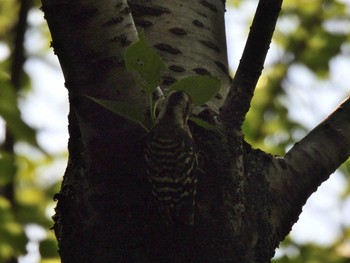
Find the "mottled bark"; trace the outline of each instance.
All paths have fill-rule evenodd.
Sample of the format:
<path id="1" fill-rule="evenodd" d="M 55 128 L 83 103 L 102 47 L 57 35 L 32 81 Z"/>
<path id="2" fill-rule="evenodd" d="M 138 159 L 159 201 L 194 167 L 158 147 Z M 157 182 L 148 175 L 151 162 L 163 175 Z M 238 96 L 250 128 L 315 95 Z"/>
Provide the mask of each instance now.
<path id="1" fill-rule="evenodd" d="M 256 263 L 269 262 L 278 244 L 290 230 L 307 198 L 328 175 L 349 156 L 349 107 L 347 102 L 323 124 L 297 145 L 284 158 L 276 158 L 259 150 L 255 150 L 245 143 L 240 132 L 243 118 L 249 107 L 255 84 L 261 72 L 281 1 L 261 0 L 258 13 L 260 19 L 268 18 L 267 28 L 252 31 L 250 38 L 257 42 L 258 50 L 252 50 L 252 45 L 248 43 L 236 78 L 220 119 L 216 118 L 218 109 L 226 95 L 230 80 L 227 69 L 227 60 L 223 18 L 224 12 L 224 2 L 211 0 L 143 1 L 42 0 L 45 14 L 52 36 L 54 49 L 59 58 L 69 92 L 71 110 L 69 116 L 69 161 L 60 193 L 55 196 L 58 200 L 55 219 L 55 231 L 58 239 L 62 262 L 227 262 Z M 151 190 L 145 178 L 143 147 L 144 130 L 129 121 L 111 113 L 87 99 L 85 95 L 101 98 L 126 101 L 133 105 L 147 106 L 145 95 L 136 88 L 134 81 L 124 68 L 123 53 L 128 45 L 137 39 L 136 27 L 145 30 L 146 39 L 163 57 L 168 68 L 164 76 L 163 89 L 176 80 L 191 75 L 214 75 L 221 79 L 222 89 L 206 110 L 200 112 L 199 117 L 216 126 L 217 130 L 206 130 L 193 124 L 191 126 L 199 156 L 198 189 L 194 226 L 168 226 L 162 222 L 152 201 Z M 325 150 L 332 147 L 332 153 Z M 311 170 L 313 176 L 306 176 Z M 306 157 L 310 162 L 302 162 Z M 255 65 L 255 57 L 259 58 Z"/>
<path id="2" fill-rule="evenodd" d="M 228 66 L 226 44 L 224 20 L 225 4 L 221 1 L 172 1 L 162 0 L 154 1 L 130 0 L 129 3 L 136 26 L 140 29 L 144 29 L 148 40 L 165 60 L 167 66 L 167 70 L 164 75 L 163 87 L 164 89 L 171 84 L 187 76 L 200 75 L 210 75 L 218 77 L 221 82 L 221 89 L 212 101 L 206 103 L 217 112 L 222 103 L 228 91 L 231 79 L 230 79 Z"/>
<path id="3" fill-rule="evenodd" d="M 65 79 L 65 85 L 68 89 L 71 97 L 87 95 L 95 97 L 105 97 L 111 99 L 118 99 L 129 100 L 135 102 L 141 92 L 136 89 L 134 82 L 130 75 L 125 71 L 123 54 L 127 46 L 138 39 L 136 30 L 126 1 L 69 1 L 65 0 L 55 1 L 43 0 L 43 11 L 48 22 L 52 37 L 52 46 L 59 59 Z"/>

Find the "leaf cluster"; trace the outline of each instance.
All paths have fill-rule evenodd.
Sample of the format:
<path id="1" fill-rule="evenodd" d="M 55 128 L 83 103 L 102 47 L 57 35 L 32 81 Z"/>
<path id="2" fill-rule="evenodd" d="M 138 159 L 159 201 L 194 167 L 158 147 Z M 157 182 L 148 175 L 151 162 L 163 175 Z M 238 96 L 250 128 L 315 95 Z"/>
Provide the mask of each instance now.
<path id="1" fill-rule="evenodd" d="M 165 64 L 161 57 L 157 54 L 155 50 L 148 45 L 145 39 L 143 32 L 141 32 L 139 41 L 129 46 L 125 53 L 125 65 L 127 70 L 132 73 L 138 86 L 149 98 L 150 116 L 153 124 L 156 119 L 156 111 L 158 103 L 164 98 L 163 94 L 159 97 L 153 96 L 157 89 L 161 92 L 159 88 L 161 84 L 163 72 L 166 68 Z M 185 92 L 191 99 L 194 106 L 200 106 L 212 98 L 220 90 L 220 82 L 218 78 L 210 76 L 191 76 L 180 80 L 171 85 L 165 92 L 165 96 L 171 92 L 176 90 Z M 142 108 L 137 105 L 131 105 L 123 101 L 109 101 L 88 97 L 92 100 L 104 107 L 121 116 L 139 124 L 147 130 L 151 128 L 147 124 Z M 198 122 L 202 127 L 206 128 L 209 126 Z"/>
<path id="2" fill-rule="evenodd" d="M 343 238 L 331 245 L 325 246 L 310 243 L 302 244 L 298 244 L 294 242 L 290 239 L 287 239 L 281 247 L 280 252 L 281 250 L 283 255 L 273 260 L 272 259 L 272 263 L 302 263 L 306 262 L 325 263 L 330 263 L 328 262 L 336 263 L 345 263 L 349 262 L 349 243 Z"/>
<path id="3" fill-rule="evenodd" d="M 244 124 L 244 132 L 247 140 L 254 146 L 275 154 L 283 155 L 288 148 L 307 133 L 307 128 L 297 122 L 291 120 L 287 105 L 288 97 L 286 90 L 288 85 L 289 93 L 294 93 L 290 88 L 295 80 L 302 76 L 291 75 L 291 69 L 296 66 L 307 69 L 317 82 L 321 83 L 328 80 L 330 68 L 330 61 L 336 57 L 342 55 L 344 47 L 348 45 L 349 35 L 343 22 L 347 12 L 346 5 L 339 1 L 315 1 L 285 0 L 282 9 L 273 38 L 272 49 L 269 54 L 267 64 L 256 89 L 249 113 Z"/>
<path id="4" fill-rule="evenodd" d="M 49 49 L 48 29 L 43 27 L 44 23 L 32 23 L 29 18 L 25 26 L 27 33 L 38 33 L 44 38 L 45 48 L 27 49 L 24 42 L 20 44 L 19 15 L 21 4 L 29 2 L 32 11 L 39 10 L 40 0 L 30 1 L 25 1 L 2 0 L 0 10 L 0 262 L 11 262 L 27 253 L 26 247 L 29 240 L 25 229 L 32 224 L 48 232 L 53 223 L 48 212 L 54 206 L 52 195 L 59 190 L 59 183 L 55 180 L 47 184 L 43 184 L 41 176 L 58 160 L 67 159 L 66 155 L 55 158 L 51 157 L 42 149 L 37 140 L 38 130 L 27 124 L 22 115 L 21 104 L 27 99 L 27 95 L 31 92 L 32 85 L 31 78 L 23 68 L 27 58 L 34 57 L 47 64 L 44 55 Z M 56 242 L 54 252 L 45 254 L 50 254 L 50 258 L 57 258 L 57 243 L 49 233 L 45 242 L 49 240 Z"/>

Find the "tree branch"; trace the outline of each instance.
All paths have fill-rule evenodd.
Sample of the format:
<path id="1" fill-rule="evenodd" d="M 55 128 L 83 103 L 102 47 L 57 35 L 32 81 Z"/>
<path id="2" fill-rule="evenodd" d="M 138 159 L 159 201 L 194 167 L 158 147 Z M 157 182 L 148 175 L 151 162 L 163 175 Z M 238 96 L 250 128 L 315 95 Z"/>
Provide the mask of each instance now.
<path id="1" fill-rule="evenodd" d="M 246 114 L 250 108 L 250 104 L 256 85 L 261 73 L 275 27 L 279 13 L 281 8 L 282 0 L 260 0 L 257 9 L 240 63 L 235 76 L 231 85 L 229 93 L 221 109 L 218 119 L 228 127 L 240 130 Z"/>
<path id="2" fill-rule="evenodd" d="M 303 206 L 309 197 L 317 188 L 322 182 L 326 181 L 329 177 L 342 163 L 346 161 L 350 154 L 350 97 L 348 97 L 332 114 L 321 123 L 287 153 L 284 158 L 274 158 L 270 164 L 266 169 L 267 178 L 270 184 L 272 207 L 272 214 L 271 218 L 273 222 L 275 236 L 280 241 L 288 234 L 292 226 L 297 220 Z"/>
<path id="3" fill-rule="evenodd" d="M 124 64 L 124 52 L 128 45 L 137 40 L 137 32 L 126 0 L 112 1 L 69 1 L 61 0 L 57 1 L 43 0 L 43 10 L 49 26 L 53 41 L 52 46 L 59 59 L 65 79 L 65 83 L 71 95 L 79 95 L 104 96 L 110 99 L 132 97 L 134 84 L 132 76 L 125 71 Z M 103 93 L 100 87 L 104 87 Z"/>
<path id="4" fill-rule="evenodd" d="M 126 119 L 114 114 L 88 99 L 85 95 L 93 97 L 119 101 L 146 106 L 147 97 L 136 86 L 132 75 L 125 70 L 124 53 L 128 45 L 137 40 L 138 35 L 126 0 L 106 0 L 102 1 L 86 0 L 42 0 L 43 9 L 53 40 L 52 45 L 59 60 L 65 79 L 65 84 L 69 92 L 70 111 L 69 116 L 69 162 L 64 176 L 60 193 L 56 195 L 57 203 L 54 229 L 58 239 L 60 255 L 63 262 L 118 262 L 118 252 L 124 248 L 127 242 L 139 241 L 131 236 L 125 243 L 124 232 L 128 227 L 128 219 L 134 211 L 130 207 L 134 205 L 135 199 L 143 199 L 138 196 L 140 183 L 144 170 L 141 164 L 136 164 L 134 160 L 143 160 L 141 138 L 144 133 L 143 129 Z M 98 240 L 92 248 L 86 240 Z M 76 249 L 72 250 L 72 244 L 81 244 Z"/>

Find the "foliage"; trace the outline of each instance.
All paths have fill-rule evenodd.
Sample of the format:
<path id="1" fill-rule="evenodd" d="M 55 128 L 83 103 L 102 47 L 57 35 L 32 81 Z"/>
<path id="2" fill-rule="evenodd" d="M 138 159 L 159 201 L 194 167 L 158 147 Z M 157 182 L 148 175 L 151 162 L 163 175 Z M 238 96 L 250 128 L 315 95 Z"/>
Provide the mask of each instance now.
<path id="1" fill-rule="evenodd" d="M 169 87 L 169 92 L 174 90 L 183 91 L 191 97 L 194 106 L 199 106 L 205 103 L 211 99 L 215 94 L 217 94 L 220 88 L 220 82 L 217 78 L 209 76 L 192 76 L 178 81 L 173 84 Z"/>
<path id="2" fill-rule="evenodd" d="M 284 154 L 285 150 L 297 139 L 292 137 L 294 133 L 305 134 L 306 129 L 288 117 L 288 110 L 283 102 L 286 98 L 286 86 L 295 80 L 296 76 L 290 76 L 290 70 L 296 65 L 309 68 L 310 72 L 313 72 L 315 80 L 326 81 L 329 73 L 329 65 L 330 60 L 338 55 L 342 54 L 342 48 L 349 40 L 346 30 L 338 32 L 336 26 L 332 30 L 325 25 L 343 19 L 346 13 L 346 9 L 344 4 L 336 1 L 327 1 L 327 3 L 316 1 L 308 1 L 306 6 L 303 1 L 293 0 L 288 0 L 283 3 L 282 10 L 273 39 L 275 47 L 278 53 L 278 57 L 268 64 L 258 84 L 254 98 L 244 126 L 244 132 L 248 141 L 254 145 L 274 154 Z"/>
<path id="3" fill-rule="evenodd" d="M 13 256 L 17 256 L 25 252 L 25 246 L 27 242 L 27 239 L 21 226 L 18 222 L 16 222 L 12 207 L 10 203 L 6 198 L 0 197 L 0 262 L 3 262 L 5 259 Z"/>
<path id="4" fill-rule="evenodd" d="M 301 245 L 297 244 L 291 240 L 287 239 L 281 248 L 284 252 L 284 255 L 272 261 L 274 263 L 302 263 L 306 262 L 325 263 L 331 262 L 334 263 L 344 263 L 349 262 L 349 243 L 344 239 L 339 240 L 335 244 L 328 246 L 323 246 L 315 244 L 309 243 Z"/>
<path id="5" fill-rule="evenodd" d="M 32 82 L 30 77 L 23 69 L 26 56 L 22 62 L 22 54 L 21 47 L 26 43 L 15 42 L 18 37 L 20 25 L 18 17 L 21 1 L 5 0 L 1 2 L 0 15 L 0 147 L 0 262 L 13 262 L 17 258 L 27 253 L 27 244 L 33 237 L 28 235 L 27 230 L 28 226 L 36 226 L 45 231 L 48 239 L 42 238 L 44 243 L 50 240 L 54 243 L 56 253 L 42 255 L 57 258 L 57 242 L 48 233 L 53 223 L 47 211 L 55 205 L 51 197 L 59 190 L 59 182 L 55 180 L 45 184 L 44 174 L 48 172 L 49 167 L 58 161 L 66 158 L 66 154 L 52 158 L 37 141 L 38 130 L 27 124 L 27 121 L 23 119 L 22 109 L 23 103 L 31 93 Z M 36 30 L 47 38 L 47 28 L 43 27 L 44 21 L 37 25 L 27 24 L 27 32 Z M 33 54 L 28 50 L 24 51 L 28 57 L 36 56 L 40 59 L 44 59 L 44 52 L 49 52 L 48 45 L 40 54 Z M 32 1 L 32 8 L 38 10 L 40 1 Z M 34 236 L 36 243 L 39 240 Z"/>
<path id="6" fill-rule="evenodd" d="M 149 97 L 151 118 L 154 122 L 156 118 L 155 113 L 156 107 L 160 99 L 158 98 L 153 102 L 153 94 L 162 81 L 162 74 L 166 67 L 162 59 L 153 48 L 149 47 L 145 39 L 144 33 L 140 32 L 140 37 L 139 41 L 129 46 L 125 53 L 125 63 L 127 71 L 134 73 L 137 84 Z M 196 106 L 203 104 L 212 98 L 219 90 L 220 86 L 220 82 L 217 78 L 209 76 L 192 76 L 178 81 L 170 86 L 167 92 L 170 92 L 175 90 L 182 91 L 191 97 L 193 104 Z M 122 111 L 120 115 L 126 116 L 127 111 L 119 107 Z M 134 120 L 133 118 L 135 114 L 133 114 L 128 118 Z M 137 123 L 140 119 L 136 119 Z"/>
<path id="7" fill-rule="evenodd" d="M 126 102 L 122 101 L 114 101 L 99 99 L 87 96 L 89 99 L 93 101 L 114 113 L 132 121 L 137 123 L 141 126 L 145 128 L 147 130 L 145 126 L 145 120 L 144 116 L 142 112 L 142 108 L 137 105 L 132 105 Z"/>
<path id="8" fill-rule="evenodd" d="M 153 124 L 156 118 L 156 111 L 158 103 L 162 98 L 162 97 L 154 99 L 153 94 L 160 85 L 162 81 L 162 74 L 165 68 L 165 64 L 160 56 L 156 52 L 156 51 L 147 44 L 143 32 L 141 32 L 139 41 L 129 46 L 125 53 L 125 63 L 126 69 L 134 75 L 136 82 L 139 87 L 149 98 L 150 112 L 150 116 Z M 178 81 L 171 85 L 167 91 L 169 93 L 175 90 L 182 91 L 191 97 L 194 106 L 200 106 L 212 98 L 220 90 L 220 82 L 216 77 L 208 76 L 191 76 Z M 114 113 L 139 124 L 147 130 L 152 128 L 148 126 L 141 108 L 137 105 L 131 105 L 124 101 L 111 101 L 88 97 L 90 99 Z M 209 125 L 200 120 L 194 119 L 197 124 L 205 128 L 209 128 Z"/>
<path id="9" fill-rule="evenodd" d="M 5 121 L 10 132 L 14 137 L 16 141 L 24 141 L 37 147 L 39 147 L 36 140 L 35 133 L 34 129 L 29 126 L 22 120 L 20 115 L 20 111 L 18 107 L 17 96 L 14 87 L 12 87 L 9 77 L 4 75 L 0 77 L 0 115 Z"/>
<path id="10" fill-rule="evenodd" d="M 143 32 L 139 34 L 140 40 L 133 44 L 128 47 L 125 53 L 125 66 L 128 71 L 133 73 L 137 83 L 140 88 L 150 97 L 154 91 L 160 84 L 162 80 L 162 74 L 166 67 L 161 57 L 157 54 L 155 50 L 148 45 L 145 39 Z"/>

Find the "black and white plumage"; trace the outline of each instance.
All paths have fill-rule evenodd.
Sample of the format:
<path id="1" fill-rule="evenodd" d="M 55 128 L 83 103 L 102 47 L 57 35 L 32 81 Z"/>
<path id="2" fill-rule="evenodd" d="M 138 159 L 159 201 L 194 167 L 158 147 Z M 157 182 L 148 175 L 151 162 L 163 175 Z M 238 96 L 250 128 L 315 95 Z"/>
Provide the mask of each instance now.
<path id="1" fill-rule="evenodd" d="M 190 130 L 187 124 L 187 121 L 191 113 L 192 103 L 190 97 L 183 92 L 179 91 L 174 91 L 167 96 L 162 107 L 155 124 L 148 135 L 145 150 L 148 178 L 152 186 L 152 191 L 154 196 L 161 216 L 165 223 L 169 224 L 178 223 L 194 225 L 194 209 L 197 179 L 194 171 L 196 163 L 196 156 L 194 148 L 194 144 Z"/>

